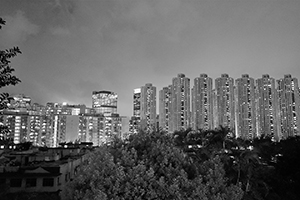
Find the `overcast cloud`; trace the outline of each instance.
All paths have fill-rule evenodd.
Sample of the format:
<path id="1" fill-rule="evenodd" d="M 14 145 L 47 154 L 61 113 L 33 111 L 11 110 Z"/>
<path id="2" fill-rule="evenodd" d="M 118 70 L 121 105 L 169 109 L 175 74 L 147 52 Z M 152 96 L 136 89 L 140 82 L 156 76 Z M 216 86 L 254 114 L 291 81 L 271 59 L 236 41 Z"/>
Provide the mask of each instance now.
<path id="1" fill-rule="evenodd" d="M 154 84 L 159 90 L 171 83 L 171 79 L 179 73 L 183 73 L 190 78 L 193 86 L 193 79 L 203 72 L 215 79 L 225 72 L 235 79 L 246 73 L 255 79 L 267 74 L 277 79 L 281 78 L 285 74 L 289 74 L 300 79 L 300 0 L 140 0 L 8 0 L 0 0 L 0 16 L 8 22 L 0 31 L 0 50 L 17 45 L 23 53 L 12 60 L 12 66 L 16 69 L 15 73 L 23 82 L 6 90 L 12 93 L 23 93 L 32 97 L 33 101 L 43 104 L 47 102 L 54 102 L 83 103 L 91 107 L 91 93 L 95 90 L 111 90 L 119 94 L 118 110 L 121 115 L 132 116 L 132 97 L 133 89 L 148 83 Z"/>

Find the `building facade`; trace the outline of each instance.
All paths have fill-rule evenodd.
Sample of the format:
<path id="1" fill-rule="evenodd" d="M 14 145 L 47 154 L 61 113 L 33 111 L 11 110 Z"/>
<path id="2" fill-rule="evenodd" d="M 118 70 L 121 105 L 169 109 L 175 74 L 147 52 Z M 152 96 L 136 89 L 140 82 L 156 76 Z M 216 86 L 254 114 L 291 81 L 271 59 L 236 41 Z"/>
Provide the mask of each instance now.
<path id="1" fill-rule="evenodd" d="M 278 85 L 278 98 L 280 117 L 281 136 L 282 138 L 286 138 L 292 136 L 299 135 L 300 120 L 299 116 L 300 112 L 299 108 L 300 104 L 299 95 L 299 89 L 298 82 L 297 78 L 294 78 L 290 75 L 286 75 L 281 79 L 277 81 Z"/>
<path id="2" fill-rule="evenodd" d="M 8 106 L 11 109 L 17 109 L 22 110 L 30 108 L 31 104 L 31 98 L 23 94 L 17 94 L 12 96 L 12 100 L 10 102 Z"/>
<path id="3" fill-rule="evenodd" d="M 171 95 L 172 87 L 170 84 L 168 87 L 164 87 L 163 89 L 159 91 L 159 127 L 164 131 L 169 132 L 170 130 L 170 124 L 171 106 Z"/>
<path id="4" fill-rule="evenodd" d="M 93 91 L 92 94 L 92 108 L 98 113 L 102 113 L 105 115 L 117 114 L 117 103 L 118 97 L 116 93 L 109 91 Z"/>
<path id="5" fill-rule="evenodd" d="M 178 76 L 172 79 L 171 103 L 170 122 L 170 132 L 173 132 L 179 130 L 190 128 L 191 125 L 190 118 L 191 113 L 190 108 L 190 79 L 188 78 L 183 74 L 178 74 Z"/>
<path id="6" fill-rule="evenodd" d="M 200 77 L 195 78 L 194 80 L 193 93 L 192 92 L 193 98 L 192 96 L 194 106 L 192 106 L 193 110 L 192 109 L 193 117 L 193 129 L 196 130 L 201 129 L 206 130 L 213 129 L 214 126 L 213 121 L 214 123 L 213 116 L 213 95 L 212 91 L 213 87 L 212 83 L 212 79 L 205 74 L 200 74 Z"/>
<path id="7" fill-rule="evenodd" d="M 156 111 L 156 87 L 151 84 L 152 83 L 148 83 L 141 87 L 141 95 L 140 99 L 141 105 L 140 109 L 141 129 L 147 131 L 152 131 L 156 130 L 156 125 L 157 127 L 156 120 L 156 116 L 157 118 Z"/>
<path id="8" fill-rule="evenodd" d="M 277 92 L 275 84 L 275 79 L 270 77 L 267 73 L 260 78 L 256 80 L 256 95 L 257 109 L 256 113 L 257 119 L 257 129 L 258 135 L 269 135 L 275 139 L 275 140 L 279 140 L 280 134 L 279 136 L 280 131 L 278 103 L 277 98 Z"/>
<path id="9" fill-rule="evenodd" d="M 11 140 L 16 144 L 23 142 L 29 141 L 30 125 L 30 119 L 29 114 L 25 111 L 20 112 L 17 110 L 4 110 L 1 115 L 2 115 L 3 119 L 3 125 L 8 127 L 9 131 L 10 132 L 2 133 L 0 134 L 1 139 L 6 139 Z"/>
<path id="10" fill-rule="evenodd" d="M 12 151 L 12 150 L 5 152 L 2 156 L 10 159 L 5 159 L 0 166 L 0 182 L 2 195 L 15 199 L 22 199 L 24 198 L 29 199 L 31 192 L 32 194 L 32 198 L 37 199 L 49 198 L 56 199 L 64 199 L 65 195 L 66 184 L 75 178 L 79 167 L 87 157 L 86 153 L 92 150 L 92 148 L 85 145 L 83 150 L 81 146 L 66 148 L 50 148 L 40 151 L 35 148 L 25 151 Z"/>
<path id="11" fill-rule="evenodd" d="M 250 75 L 247 74 L 243 74 L 241 78 L 236 79 L 235 97 L 236 101 L 236 132 L 237 136 L 242 138 L 245 139 L 250 139 L 250 140 L 256 137 L 257 136 L 256 119 L 256 113 L 255 90 L 255 86 L 254 79 L 248 76 Z"/>
<path id="12" fill-rule="evenodd" d="M 59 143 L 66 142 L 92 142 L 97 146 L 107 143 L 115 136 L 120 136 L 122 127 L 120 115 L 116 114 L 98 113 L 98 109 L 88 108 L 82 105 L 73 105 L 53 103 L 47 103 L 46 106 L 37 106 L 37 105 L 21 110 L 18 108 L 2 110 L 1 114 L 3 117 L 2 121 L 3 125 L 8 127 L 9 131 L 0 135 L 2 139 L 8 139 L 12 141 L 16 144 L 24 142 L 31 142 L 35 145 L 40 146 L 55 147 L 59 146 Z"/>
<path id="13" fill-rule="evenodd" d="M 234 87 L 234 80 L 227 74 L 222 74 L 221 77 L 217 78 L 215 81 L 215 92 L 213 93 L 214 97 L 214 102 L 215 110 L 214 114 L 215 122 L 215 127 L 220 127 L 218 126 L 227 127 L 234 132 L 235 128 L 235 108 Z"/>
<path id="14" fill-rule="evenodd" d="M 135 88 L 133 94 L 133 115 L 130 120 L 130 132 L 135 134 L 138 133 L 139 129 L 140 129 L 141 113 L 141 88 Z"/>

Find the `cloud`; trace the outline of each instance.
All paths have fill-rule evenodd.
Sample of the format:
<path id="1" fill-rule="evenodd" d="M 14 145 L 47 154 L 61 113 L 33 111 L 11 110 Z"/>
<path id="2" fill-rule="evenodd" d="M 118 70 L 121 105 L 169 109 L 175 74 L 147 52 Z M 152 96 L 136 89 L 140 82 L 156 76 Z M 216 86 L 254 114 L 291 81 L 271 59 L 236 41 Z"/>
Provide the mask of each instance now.
<path id="1" fill-rule="evenodd" d="M 56 6 L 61 7 L 61 5 L 60 0 L 54 0 L 55 7 Z"/>
<path id="2" fill-rule="evenodd" d="M 198 8 L 194 7 L 194 3 L 185 3 L 181 0 L 166 0 L 162 1 L 158 0 L 149 1 L 145 0 L 137 0 L 127 1 L 123 2 L 120 1 L 117 7 L 114 11 L 120 13 L 119 15 L 115 13 L 119 17 L 118 19 L 122 21 L 134 30 L 147 35 L 147 36 L 152 35 L 156 37 L 161 37 L 164 41 L 169 42 L 180 42 L 184 33 L 188 30 L 193 28 L 194 25 L 199 23 L 199 12 Z"/>
<path id="3" fill-rule="evenodd" d="M 25 41 L 31 36 L 38 34 L 39 31 L 39 27 L 33 23 L 29 21 L 29 19 L 23 14 L 25 13 L 21 11 L 17 11 L 15 15 L 11 16 L 3 16 L 4 20 L 6 20 L 6 24 L 2 31 L 0 33 L 1 38 L 4 38 L 3 43 L 5 40 L 5 43 L 10 45 L 13 44 L 13 45 L 24 42 Z"/>
<path id="4" fill-rule="evenodd" d="M 69 29 L 61 27 L 54 27 L 50 29 L 51 34 L 59 36 L 66 36 L 71 34 L 69 33 L 71 33 Z"/>

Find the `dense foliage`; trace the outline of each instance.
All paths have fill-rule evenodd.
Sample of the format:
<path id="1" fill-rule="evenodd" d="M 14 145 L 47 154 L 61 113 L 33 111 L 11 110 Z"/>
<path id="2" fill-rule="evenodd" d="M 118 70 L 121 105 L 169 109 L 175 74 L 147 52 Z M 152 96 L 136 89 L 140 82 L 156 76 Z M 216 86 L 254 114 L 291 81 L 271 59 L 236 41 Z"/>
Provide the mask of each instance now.
<path id="1" fill-rule="evenodd" d="M 293 137 L 273 143 L 272 138 L 264 135 L 252 141 L 239 140 L 227 129 L 221 127 L 217 130 L 203 131 L 195 131 L 189 130 L 176 132 L 170 135 L 160 132 L 148 133 L 140 133 L 132 136 L 126 141 L 115 140 L 110 145 L 101 147 L 97 152 L 91 154 L 80 170 L 76 179 L 71 182 L 65 195 L 70 199 L 174 199 L 218 199 L 271 200 L 300 199 L 300 170 L 299 166 L 300 150 L 300 137 Z"/>
<path id="2" fill-rule="evenodd" d="M 244 193 L 243 199 L 248 200 L 259 200 L 263 199 L 282 200 L 293 200 L 300 199 L 300 170 L 299 166 L 300 150 L 300 137 L 298 136 L 288 138 L 279 142 L 274 142 L 270 136 L 264 135 L 251 141 L 246 141 L 238 138 L 228 129 L 220 127 L 218 130 L 200 131 L 194 131 L 188 130 L 175 133 L 175 141 L 177 146 L 179 146 L 192 157 L 200 161 L 199 165 L 204 161 L 218 155 L 224 167 L 226 180 L 228 181 L 228 184 L 235 184 L 240 183 Z"/>
<path id="3" fill-rule="evenodd" d="M 220 157 L 217 155 L 206 160 L 200 165 L 179 147 L 176 147 L 172 136 L 157 132 L 149 134 L 141 133 L 132 136 L 128 141 L 123 142 L 119 140 L 115 140 L 111 145 L 102 147 L 97 152 L 92 153 L 84 165 L 82 165 L 76 179 L 71 182 L 65 195 L 69 199 L 131 199 L 192 199 L 215 200 L 220 200 L 224 199 L 233 200 L 242 199 L 243 193 L 239 184 L 228 184 L 225 177 L 225 172 Z"/>

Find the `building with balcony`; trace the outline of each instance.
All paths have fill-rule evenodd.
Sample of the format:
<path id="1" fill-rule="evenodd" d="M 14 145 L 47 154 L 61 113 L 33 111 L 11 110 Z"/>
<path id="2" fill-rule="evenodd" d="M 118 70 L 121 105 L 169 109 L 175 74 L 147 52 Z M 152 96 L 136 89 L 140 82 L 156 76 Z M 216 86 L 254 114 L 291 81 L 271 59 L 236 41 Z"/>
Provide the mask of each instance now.
<path id="1" fill-rule="evenodd" d="M 140 127 L 141 129 L 147 131 L 151 131 L 156 130 L 157 126 L 156 119 L 157 116 L 156 111 L 156 87 L 151 84 L 152 83 L 148 83 L 141 87 L 140 106 L 141 104 L 140 111 L 140 118 L 141 122 Z"/>
<path id="2" fill-rule="evenodd" d="M 236 79 L 235 95 L 236 109 L 236 132 L 237 136 L 242 138 L 245 139 L 249 139 L 251 140 L 257 137 L 256 116 L 256 110 L 255 87 L 255 83 L 253 78 L 249 77 L 249 75 L 247 74 L 243 74 L 241 78 Z"/>
<path id="3" fill-rule="evenodd" d="M 177 76 L 172 79 L 171 103 L 170 120 L 169 126 L 170 132 L 175 132 L 173 131 L 180 130 L 190 128 L 191 124 L 190 117 L 191 113 L 190 108 L 190 79 L 188 78 L 183 74 L 178 74 Z"/>
<path id="4" fill-rule="evenodd" d="M 168 87 L 164 87 L 163 89 L 159 91 L 159 129 L 160 127 L 163 131 L 170 132 L 170 128 L 171 112 L 172 107 L 171 104 L 171 95 L 172 87 L 170 84 Z"/>
<path id="5" fill-rule="evenodd" d="M 275 140 L 279 140 L 280 138 L 279 108 L 277 96 L 277 92 L 275 84 L 275 79 L 271 77 L 267 74 L 265 74 L 260 78 L 256 80 L 256 96 L 257 108 L 256 112 L 257 120 L 257 129 L 258 135 L 267 135 L 271 136 Z"/>
<path id="6" fill-rule="evenodd" d="M 212 79 L 206 74 L 200 74 L 200 77 L 195 78 L 194 81 L 194 85 L 192 91 L 193 91 L 192 96 L 193 104 L 192 108 L 193 122 L 193 128 L 194 130 L 201 129 L 206 130 L 213 129 L 214 126 L 213 121 L 213 96 L 212 89 L 213 91 Z"/>
<path id="7" fill-rule="evenodd" d="M 277 80 L 278 85 L 277 89 L 278 95 L 279 110 L 280 114 L 280 119 L 281 137 L 284 138 L 291 136 L 299 135 L 300 119 L 300 105 L 299 92 L 298 79 L 294 78 L 290 75 L 285 75 L 283 79 Z"/>
<path id="8" fill-rule="evenodd" d="M 140 129 L 141 115 L 141 88 L 135 88 L 133 92 L 133 115 L 130 120 L 130 132 L 135 134 L 136 132 L 137 134 Z"/>
<path id="9" fill-rule="evenodd" d="M 235 129 L 235 108 L 234 87 L 234 80 L 227 74 L 222 74 L 219 78 L 215 79 L 215 94 L 214 92 L 215 110 L 214 114 L 215 122 L 215 127 L 220 127 L 218 126 L 227 127 L 234 132 Z"/>

